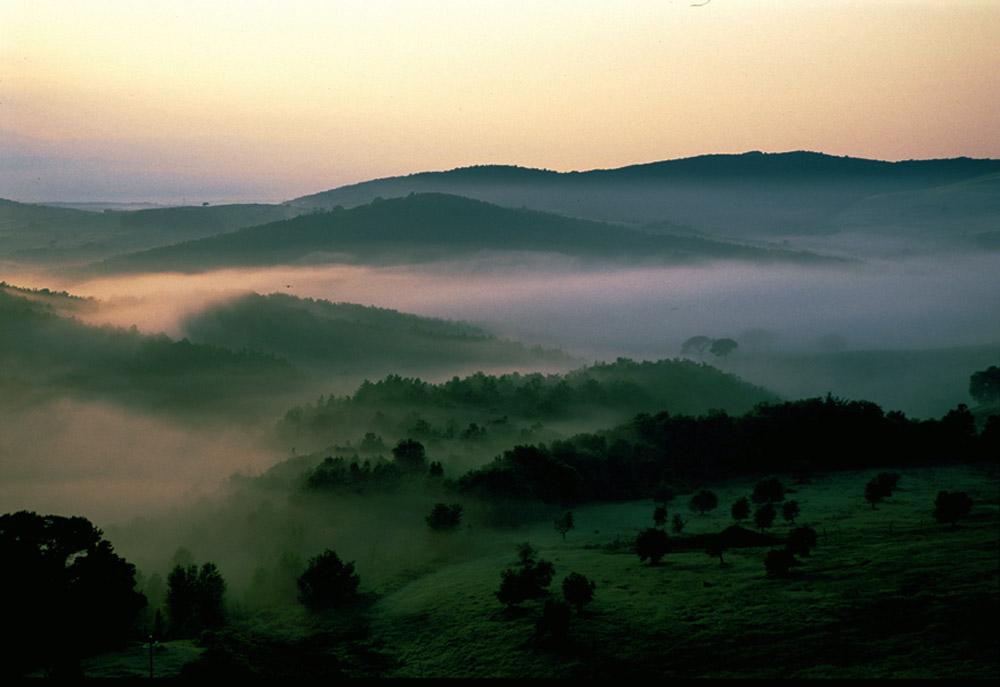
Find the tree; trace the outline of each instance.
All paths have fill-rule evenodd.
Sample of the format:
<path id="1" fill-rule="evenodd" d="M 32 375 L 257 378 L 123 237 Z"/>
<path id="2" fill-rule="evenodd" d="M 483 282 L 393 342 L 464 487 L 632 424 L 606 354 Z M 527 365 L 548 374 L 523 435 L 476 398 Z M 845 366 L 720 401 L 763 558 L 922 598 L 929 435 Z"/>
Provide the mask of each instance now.
<path id="1" fill-rule="evenodd" d="M 721 338 L 713 341 L 710 348 L 710 352 L 717 357 L 726 357 L 739 346 L 735 340 L 729 338 Z"/>
<path id="2" fill-rule="evenodd" d="M 459 526 L 463 509 L 461 505 L 456 503 L 449 505 L 442 503 L 438 503 L 433 506 L 431 513 L 425 517 L 426 525 L 432 530 L 438 532 L 454 530 Z"/>
<path id="3" fill-rule="evenodd" d="M 935 508 L 932 516 L 941 524 L 949 523 L 954 527 L 958 520 L 968 515 L 971 509 L 972 501 L 965 492 L 956 492 L 940 491 L 935 501 Z"/>
<path id="4" fill-rule="evenodd" d="M 651 565 L 658 565 L 660 560 L 668 551 L 669 546 L 667 533 L 661 529 L 649 528 L 638 535 L 635 544 L 635 551 L 642 563 L 648 559 Z"/>
<path id="5" fill-rule="evenodd" d="M 682 355 L 689 355 L 695 352 L 699 357 L 703 356 L 704 352 L 712 345 L 712 341 L 708 336 L 699 335 L 690 338 L 683 342 L 681 349 Z"/>
<path id="6" fill-rule="evenodd" d="M 725 538 L 720 533 L 711 537 L 708 541 L 705 551 L 705 553 L 711 556 L 720 558 L 720 566 L 724 564 L 723 554 L 728 547 L 728 543 Z"/>
<path id="7" fill-rule="evenodd" d="M 865 498 L 871 505 L 874 511 L 876 508 L 876 504 L 881 502 L 891 493 L 884 483 L 876 477 L 869 481 L 866 485 L 864 494 Z"/>
<path id="8" fill-rule="evenodd" d="M 310 559 L 307 569 L 297 580 L 300 601 L 312 610 L 321 610 L 346 606 L 356 598 L 360 580 L 355 571 L 353 562 L 344 563 L 334 551 L 327 549 L 321 554 Z"/>
<path id="9" fill-rule="evenodd" d="M 199 568 L 195 563 L 188 566 L 176 565 L 167 576 L 167 587 L 166 605 L 170 622 L 171 634 L 177 637 L 186 637 L 194 635 L 204 630 L 220 627 L 225 623 L 224 597 L 227 585 L 215 564 L 207 561 Z"/>
<path id="10" fill-rule="evenodd" d="M 759 504 L 767 502 L 779 502 L 784 500 L 784 487 L 778 478 L 774 476 L 770 476 L 757 482 L 752 493 L 751 498 L 755 504 Z"/>
<path id="11" fill-rule="evenodd" d="M 984 370 L 975 372 L 970 376 L 969 389 L 969 393 L 980 405 L 1000 401 L 1000 367 L 996 366 L 991 366 Z"/>
<path id="12" fill-rule="evenodd" d="M 15 674 L 45 665 L 56 668 L 67 667 L 71 672 L 78 669 L 79 658 L 88 653 L 112 647 L 126 641 L 140 612 L 146 604 L 146 598 L 136 590 L 135 566 L 117 554 L 98 528 L 83 517 L 42 516 L 33 512 L 21 511 L 0 515 L 0 602 L 3 620 L 2 642 L 4 659 L 0 664 L 0 675 Z"/>
<path id="13" fill-rule="evenodd" d="M 554 519 L 554 528 L 561 534 L 563 541 L 565 541 L 567 532 L 574 528 L 573 512 L 567 511 L 564 514 Z"/>
<path id="14" fill-rule="evenodd" d="M 563 595 L 566 601 L 578 609 L 591 602 L 594 596 L 594 592 L 596 587 L 596 583 L 590 580 L 583 575 L 572 571 L 563 581 L 562 586 Z"/>
<path id="15" fill-rule="evenodd" d="M 666 507 L 662 505 L 658 505 L 654 510 L 653 516 L 654 526 L 661 527 L 666 524 L 668 512 Z"/>
<path id="16" fill-rule="evenodd" d="M 809 556 L 811 550 L 816 544 L 818 539 L 816 531 L 809 526 L 804 526 L 793 529 L 789 534 L 786 544 L 786 550 L 795 555 Z"/>
<path id="17" fill-rule="evenodd" d="M 500 589 L 495 594 L 500 602 L 506 605 L 509 609 L 525 600 L 537 598 L 545 593 L 545 589 L 550 585 L 554 572 L 554 567 L 551 562 L 535 560 L 536 552 L 527 542 L 518 546 L 519 566 L 502 571 Z"/>
<path id="18" fill-rule="evenodd" d="M 424 445 L 410 437 L 409 439 L 400 440 L 392 450 L 393 455 L 396 463 L 404 473 L 415 474 L 419 475 L 424 473 L 426 468 L 426 457 Z"/>
<path id="19" fill-rule="evenodd" d="M 683 530 L 687 523 L 679 514 L 675 514 L 672 520 L 672 528 L 675 533 L 680 534 Z"/>
<path id="20" fill-rule="evenodd" d="M 756 527 L 761 530 L 767 529 L 772 525 L 777 513 L 773 503 L 767 502 L 757 507 L 754 513 L 754 522 Z"/>
<path id="21" fill-rule="evenodd" d="M 697 511 L 703 514 L 708 511 L 716 508 L 718 504 L 718 499 L 715 493 L 705 489 L 701 489 L 692 497 L 689 506 L 692 511 Z"/>
<path id="22" fill-rule="evenodd" d="M 748 519 L 750 515 L 750 506 L 747 497 L 742 497 L 735 502 L 731 508 L 731 514 L 734 520 L 740 522 Z"/>
<path id="23" fill-rule="evenodd" d="M 765 559 L 765 565 L 768 575 L 777 577 L 786 575 L 789 571 L 790 567 L 798 563 L 791 552 L 785 550 L 775 549 L 768 552 Z"/>
<path id="24" fill-rule="evenodd" d="M 784 521 L 794 524 L 795 519 L 799 514 L 800 510 L 797 501 L 793 500 L 788 500 L 781 504 L 781 511 Z"/>

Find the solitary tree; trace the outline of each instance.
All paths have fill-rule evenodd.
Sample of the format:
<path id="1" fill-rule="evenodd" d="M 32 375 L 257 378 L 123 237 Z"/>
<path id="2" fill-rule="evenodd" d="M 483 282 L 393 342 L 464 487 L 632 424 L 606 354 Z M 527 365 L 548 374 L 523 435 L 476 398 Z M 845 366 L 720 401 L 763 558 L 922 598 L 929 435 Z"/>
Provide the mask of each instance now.
<path id="1" fill-rule="evenodd" d="M 717 357 L 726 357 L 739 346 L 736 341 L 729 338 L 721 338 L 713 341 L 710 348 L 710 352 Z"/>
<path id="2" fill-rule="evenodd" d="M 691 498 L 689 506 L 692 511 L 697 511 L 703 514 L 708 511 L 716 508 L 718 504 L 718 499 L 715 493 L 706 489 L 701 489 Z"/>
<path id="3" fill-rule="evenodd" d="M 578 609 L 591 602 L 594 596 L 596 584 L 581 574 L 572 571 L 563 581 L 562 586 L 563 595 L 566 601 L 574 606 Z"/>
<path id="4" fill-rule="evenodd" d="M 991 366 L 984 370 L 975 372 L 970 376 L 969 393 L 978 403 L 983 404 L 1000 401 L 1000 367 L 996 366 Z"/>
<path id="5" fill-rule="evenodd" d="M 793 524 L 800 511 L 797 501 L 793 500 L 789 500 L 781 503 L 781 512 L 785 521 Z"/>
<path id="6" fill-rule="evenodd" d="M 784 500 L 784 487 L 780 481 L 776 476 L 771 476 L 757 482 L 755 486 L 751 497 L 754 503 L 777 502 Z"/>
<path id="7" fill-rule="evenodd" d="M 653 516 L 654 526 L 661 527 L 666 524 L 668 512 L 666 507 L 662 505 L 658 505 L 654 510 Z"/>
<path id="8" fill-rule="evenodd" d="M 871 505 L 873 510 L 876 510 L 876 505 L 884 500 L 892 492 L 876 477 L 869 481 L 866 485 L 864 494 L 865 498 Z"/>
<path id="9" fill-rule="evenodd" d="M 689 355 L 695 352 L 699 357 L 703 356 L 704 352 L 712 345 L 712 341 L 708 336 L 699 335 L 690 338 L 683 342 L 681 349 L 682 355 Z"/>
<path id="10" fill-rule="evenodd" d="M 734 520 L 740 522 L 748 519 L 750 515 L 750 506 L 747 497 L 742 497 L 732 505 L 731 514 Z"/>
<path id="11" fill-rule="evenodd" d="M 754 523 L 757 528 L 761 530 L 767 529 L 772 525 L 777 513 L 773 503 L 767 502 L 757 507 L 754 513 Z"/>
<path id="12" fill-rule="evenodd" d="M 424 446 L 418 441 L 408 437 L 408 439 L 400 440 L 392 450 L 395 462 L 403 472 L 413 474 L 424 474 L 427 462 Z"/>
<path id="13" fill-rule="evenodd" d="M 356 598 L 360 578 L 355 572 L 353 562 L 344 563 L 334 551 L 327 549 L 322 554 L 310 559 L 307 569 L 297 580 L 300 601 L 312 610 L 321 610 L 345 606 Z"/>
<path id="14" fill-rule="evenodd" d="M 668 552 L 668 536 L 663 530 L 654 528 L 649 528 L 638 535 L 635 544 L 635 550 L 642 563 L 648 559 L 651 565 L 658 565 L 663 556 Z"/>
<path id="15" fill-rule="evenodd" d="M 536 560 L 536 552 L 527 542 L 518 546 L 519 566 L 502 571 L 500 589 L 495 594 L 500 602 L 506 605 L 509 609 L 525 600 L 536 598 L 543 595 L 550 584 L 554 573 L 554 567 L 551 562 Z"/>
<path id="16" fill-rule="evenodd" d="M 563 541 L 565 541 L 567 532 L 574 528 L 574 521 L 572 512 L 568 511 L 554 519 L 554 528 L 561 534 Z"/>
<path id="17" fill-rule="evenodd" d="M 786 544 L 786 549 L 794 555 L 809 556 L 811 549 L 816 545 L 818 537 L 816 532 L 810 527 L 804 526 L 793 529 L 789 534 Z"/>
<path id="18" fill-rule="evenodd" d="M 680 534 L 683 530 L 687 523 L 679 514 L 674 514 L 672 521 L 672 529 L 676 534 Z"/>
<path id="19" fill-rule="evenodd" d="M 431 513 L 425 517 L 425 521 L 430 529 L 437 532 L 450 531 L 456 529 L 460 523 L 463 508 L 459 503 L 449 505 L 442 503 L 436 503 L 432 509 Z"/>
<path id="20" fill-rule="evenodd" d="M 946 491 L 940 491 L 936 499 L 933 516 L 940 524 L 949 523 L 954 527 L 959 519 L 965 517 L 971 511 L 972 501 L 965 492 L 956 492 L 950 493 Z"/>

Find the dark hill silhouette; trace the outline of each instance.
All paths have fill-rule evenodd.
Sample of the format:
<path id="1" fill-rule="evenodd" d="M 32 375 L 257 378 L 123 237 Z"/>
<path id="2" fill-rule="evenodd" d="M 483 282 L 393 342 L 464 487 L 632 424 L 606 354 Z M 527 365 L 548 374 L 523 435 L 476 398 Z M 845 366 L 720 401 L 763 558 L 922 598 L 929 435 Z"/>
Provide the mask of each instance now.
<path id="1" fill-rule="evenodd" d="M 415 192 L 443 192 L 474 198 L 509 207 L 528 207 L 577 217 L 640 224 L 669 222 L 716 234 L 771 237 L 784 234 L 829 233 L 845 229 L 836 219 L 863 199 L 880 194 L 910 193 L 1000 173 L 1000 160 L 966 158 L 888 162 L 801 152 L 768 154 L 756 152 L 733 155 L 710 155 L 603 170 L 563 173 L 506 166 L 481 166 L 373 180 L 295 199 L 289 204 L 304 209 L 328 209 L 336 206 L 353 207 L 379 198 L 399 197 Z"/>
<path id="2" fill-rule="evenodd" d="M 428 193 L 372 202 L 349 210 L 336 209 L 260 226 L 244 228 L 236 232 L 108 259 L 97 268 L 106 272 L 123 272 L 167 270 L 194 272 L 225 266 L 253 266 L 331 262 L 404 263 L 439 260 L 486 251 L 541 251 L 597 259 L 687 261 L 702 259 L 737 259 L 763 261 L 819 262 L 826 260 L 814 254 L 768 249 L 689 236 L 653 234 L 618 225 L 577 219 L 531 210 L 505 208 L 481 201 L 446 194 Z"/>

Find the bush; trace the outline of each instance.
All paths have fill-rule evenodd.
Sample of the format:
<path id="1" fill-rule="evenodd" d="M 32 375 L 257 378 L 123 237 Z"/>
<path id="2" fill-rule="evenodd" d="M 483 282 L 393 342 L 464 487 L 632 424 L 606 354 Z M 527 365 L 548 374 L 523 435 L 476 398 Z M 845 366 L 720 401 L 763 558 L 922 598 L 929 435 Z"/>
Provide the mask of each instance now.
<path id="1" fill-rule="evenodd" d="M 668 513 L 666 507 L 662 505 L 658 505 L 654 510 L 653 516 L 654 526 L 661 527 L 665 525 L 667 521 L 667 517 Z"/>
<path id="2" fill-rule="evenodd" d="M 518 546 L 519 567 L 506 569 L 501 574 L 501 587 L 495 594 L 500 602 L 504 604 L 509 608 L 526 600 L 540 597 L 545 593 L 545 589 L 550 585 L 554 572 L 554 567 L 551 562 L 535 560 L 535 551 L 527 542 Z"/>
<path id="3" fill-rule="evenodd" d="M 772 525 L 777 513 L 773 503 L 767 502 L 757 507 L 754 514 L 754 522 L 756 527 L 761 530 L 767 529 Z"/>
<path id="4" fill-rule="evenodd" d="M 697 511 L 703 514 L 708 511 L 716 508 L 718 504 L 718 499 L 715 493 L 705 489 L 701 489 L 692 498 L 689 505 L 692 511 Z"/>
<path id="5" fill-rule="evenodd" d="M 941 524 L 949 523 L 954 527 L 959 519 L 968 515 L 971 509 L 972 501 L 965 492 L 956 492 L 950 493 L 946 491 L 940 491 L 935 501 L 935 508 L 932 516 Z"/>
<path id="6" fill-rule="evenodd" d="M 639 534 L 635 543 L 635 552 L 639 557 L 641 562 L 650 561 L 650 565 L 657 565 L 662 557 L 668 552 L 668 546 L 669 546 L 667 533 L 660 529 L 650 528 Z"/>
<path id="7" fill-rule="evenodd" d="M 793 500 L 789 500 L 781 503 L 781 512 L 784 520 L 793 524 L 800 511 L 797 501 Z"/>
<path id="8" fill-rule="evenodd" d="M 327 549 L 320 555 L 310 559 L 307 569 L 297 580 L 300 601 L 312 610 L 322 610 L 346 605 L 356 598 L 359 584 L 359 576 L 354 572 L 354 562 L 344 563 L 334 551 Z"/>
<path id="9" fill-rule="evenodd" d="M 574 572 L 564 579 L 562 585 L 563 596 L 567 602 L 579 609 L 593 600 L 594 593 L 596 586 L 594 582 L 587 579 L 584 575 Z"/>
<path id="10" fill-rule="evenodd" d="M 770 502 L 779 502 L 784 500 L 784 487 L 778 478 L 774 476 L 770 476 L 757 482 L 755 486 L 751 497 L 754 503 L 759 504 Z"/>
<path id="11" fill-rule="evenodd" d="M 425 517 L 426 524 L 431 530 L 439 532 L 444 531 L 448 531 L 456 529 L 460 523 L 463 507 L 459 504 L 447 505 L 443 503 L 437 503 L 432 509 L 431 513 Z"/>
<path id="12" fill-rule="evenodd" d="M 891 492 L 887 489 L 885 484 L 876 477 L 869 481 L 866 485 L 864 495 L 865 499 L 871 504 L 873 510 L 876 510 L 876 504 L 882 502 Z"/>
<path id="13" fill-rule="evenodd" d="M 816 544 L 818 539 L 817 534 L 811 527 L 804 526 L 796 528 L 789 533 L 788 539 L 786 545 L 786 550 L 795 555 L 809 556 L 811 550 Z"/>
<path id="14" fill-rule="evenodd" d="M 731 514 L 734 520 L 740 522 L 748 519 L 750 515 L 750 507 L 747 497 L 742 497 L 734 503 L 731 509 Z"/>

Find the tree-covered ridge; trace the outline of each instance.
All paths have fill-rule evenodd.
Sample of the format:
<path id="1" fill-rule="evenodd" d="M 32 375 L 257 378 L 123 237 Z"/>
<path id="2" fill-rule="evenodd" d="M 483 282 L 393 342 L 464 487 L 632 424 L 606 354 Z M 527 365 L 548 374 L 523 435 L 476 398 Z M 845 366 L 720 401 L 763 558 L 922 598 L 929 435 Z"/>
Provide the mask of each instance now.
<path id="1" fill-rule="evenodd" d="M 561 427 L 612 426 L 638 413 L 667 408 L 676 413 L 703 413 L 718 407 L 738 414 L 761 402 L 778 400 L 775 395 L 710 366 L 687 360 L 636 361 L 620 359 L 613 363 L 599 363 L 564 374 L 518 373 L 491 375 L 481 373 L 436 384 L 392 374 L 376 382 L 366 381 L 350 396 L 334 396 L 290 409 L 278 426 L 279 435 L 299 446 L 321 448 L 343 440 L 345 427 L 354 441 L 369 431 L 383 436 L 390 443 L 410 436 L 442 449 L 467 454 L 511 445 L 512 441 L 566 436 L 566 429 L 557 430 L 549 425 Z"/>
<path id="2" fill-rule="evenodd" d="M 249 294 L 235 300 L 215 305 L 188 317 L 182 326 L 191 340 L 235 349 L 248 348 L 266 351 L 302 367 L 347 376 L 355 383 L 368 376 L 379 376 L 392 372 L 411 374 L 441 373 L 470 366 L 514 366 L 565 365 L 571 360 L 561 352 L 527 347 L 522 344 L 498 339 L 481 329 L 465 323 L 417 316 L 388 309 L 275 294 L 266 295 Z"/>
<path id="3" fill-rule="evenodd" d="M 61 315 L 48 301 L 70 298 L 40 292 L 22 293 L 15 288 L 0 288 L 0 389 L 43 398 L 64 394 L 83 399 L 97 399 L 167 409 L 203 410 L 220 401 L 230 401 L 265 387 L 274 390 L 289 390 L 299 374 L 286 362 L 272 355 L 248 350 L 235 351 L 215 346 L 193 343 L 186 339 L 175 341 L 164 335 L 145 335 L 132 328 L 87 325 L 73 318 Z"/>
<path id="4" fill-rule="evenodd" d="M 1000 453 L 1000 422 L 996 416 L 977 434 L 973 415 L 962 405 L 938 420 L 915 421 L 866 401 L 848 401 L 827 397 L 777 404 L 762 404 L 739 417 L 717 412 L 698 417 L 666 413 L 642 414 L 614 429 L 544 444 L 515 446 L 484 467 L 466 473 L 456 482 L 460 491 L 489 500 L 500 498 L 559 504 L 649 498 L 659 487 L 686 493 L 694 485 L 746 474 L 868 468 L 886 465 L 922 465 L 981 460 L 996 461 Z"/>
<path id="5" fill-rule="evenodd" d="M 689 261 L 695 259 L 733 259 L 819 263 L 831 261 L 814 254 L 778 249 L 768 249 L 710 239 L 649 233 L 619 225 L 524 209 L 509 209 L 478 200 L 442 193 L 426 193 L 375 201 L 349 210 L 342 207 L 210 237 L 110 258 L 97 267 L 106 272 L 163 271 L 195 272 L 226 266 L 255 266 L 310 263 L 347 263 L 400 264 L 438 260 L 489 251 L 541 251 L 597 259 Z"/>

